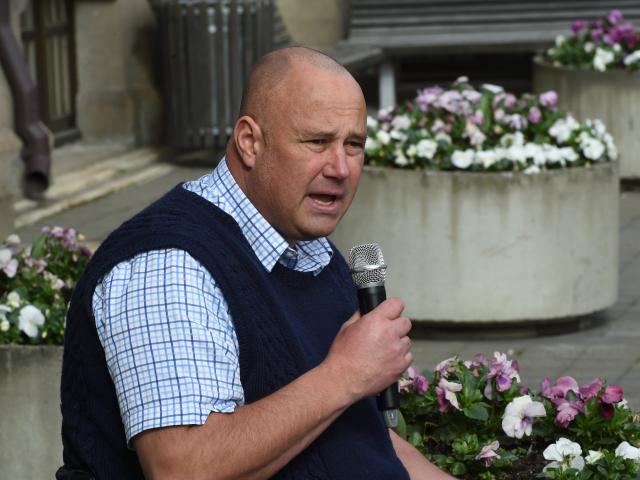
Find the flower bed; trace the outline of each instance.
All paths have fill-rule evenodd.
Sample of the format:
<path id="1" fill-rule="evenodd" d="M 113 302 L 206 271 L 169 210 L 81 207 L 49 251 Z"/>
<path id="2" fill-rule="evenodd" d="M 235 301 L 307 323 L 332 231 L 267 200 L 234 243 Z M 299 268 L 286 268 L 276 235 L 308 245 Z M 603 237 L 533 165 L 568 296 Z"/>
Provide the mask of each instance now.
<path id="1" fill-rule="evenodd" d="M 574 20 L 571 25 L 572 35 L 568 38 L 562 35 L 556 38 L 555 45 L 546 51 L 544 57 L 549 63 L 558 66 L 568 66 L 583 69 L 593 69 L 599 71 L 604 71 L 614 68 L 619 68 L 634 71 L 640 70 L 640 33 L 632 23 L 624 21 L 623 13 L 618 10 L 611 10 L 606 16 L 589 21 L 582 19 Z"/>
<path id="2" fill-rule="evenodd" d="M 612 386 L 597 378 L 581 386 L 570 376 L 560 377 L 553 385 L 547 378 L 542 380 L 538 393 L 521 384 L 519 364 L 496 351 L 490 361 L 480 354 L 470 361 L 463 361 L 455 357 L 442 361 L 431 371 L 420 373 L 412 366 L 400 382 L 402 420 L 397 431 L 432 461 L 458 478 L 486 480 L 509 479 L 604 479 L 635 480 L 640 469 L 640 417 L 627 407 L 621 387 Z"/>
<path id="3" fill-rule="evenodd" d="M 559 93 L 559 104 L 562 109 L 572 112 L 577 119 L 594 118 L 601 119 L 615 139 L 620 158 L 620 177 L 625 180 L 640 180 L 640 157 L 637 150 L 637 140 L 639 133 L 637 119 L 640 113 L 640 33 L 630 22 L 625 22 L 620 11 L 614 10 L 605 17 L 591 21 L 577 20 L 572 23 L 573 34 L 567 38 L 561 36 L 556 39 L 556 45 L 534 60 L 533 77 L 533 87 L 535 92 L 543 92 L 552 89 Z"/>
<path id="4" fill-rule="evenodd" d="M 582 166 L 617 159 L 617 150 L 611 136 L 599 120 L 590 120 L 580 123 L 570 116 L 557 110 L 558 95 L 552 90 L 538 95 L 526 94 L 518 97 L 494 85 L 483 85 L 478 91 L 470 85 L 466 77 L 460 77 L 448 91 L 436 85 L 420 90 L 416 99 L 390 111 L 382 110 L 376 118 L 368 117 L 368 137 L 366 145 L 366 162 L 371 165 L 411 169 L 483 171 L 521 171 L 535 173 L 542 170 Z"/>
<path id="5" fill-rule="evenodd" d="M 11 235 L 0 246 L 0 343 L 31 344 L 62 344 L 67 305 L 74 285 L 84 269 L 91 254 L 90 250 L 83 244 L 84 238 L 71 228 L 64 229 L 60 227 L 44 227 L 41 235 L 36 238 L 31 246 L 22 246 L 18 235 Z"/>

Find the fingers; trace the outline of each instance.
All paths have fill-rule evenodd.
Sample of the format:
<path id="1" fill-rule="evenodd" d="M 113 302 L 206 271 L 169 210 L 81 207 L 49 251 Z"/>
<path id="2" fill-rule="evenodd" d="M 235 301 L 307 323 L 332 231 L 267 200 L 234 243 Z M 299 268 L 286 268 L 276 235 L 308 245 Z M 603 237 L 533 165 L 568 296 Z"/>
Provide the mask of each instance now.
<path id="1" fill-rule="evenodd" d="M 384 315 L 391 319 L 399 317 L 402 313 L 405 307 L 404 302 L 399 298 L 393 297 L 387 299 L 376 308 Z"/>

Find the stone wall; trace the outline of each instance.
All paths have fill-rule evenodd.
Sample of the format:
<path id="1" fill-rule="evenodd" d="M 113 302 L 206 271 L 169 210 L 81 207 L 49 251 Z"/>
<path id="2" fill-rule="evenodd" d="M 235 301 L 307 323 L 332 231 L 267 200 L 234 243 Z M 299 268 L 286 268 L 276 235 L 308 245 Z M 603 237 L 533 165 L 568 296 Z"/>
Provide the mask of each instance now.
<path id="1" fill-rule="evenodd" d="M 278 9 L 294 44 L 318 48 L 328 48 L 333 46 L 346 35 L 350 5 L 350 0 L 277 0 Z"/>
<path id="2" fill-rule="evenodd" d="M 94 143 L 111 142 L 132 145 L 154 143 L 158 141 L 161 121 L 161 100 L 159 92 L 159 69 L 156 65 L 159 42 L 155 41 L 156 29 L 156 19 L 147 0 L 129 0 L 109 2 L 75 2 L 78 87 L 77 105 L 78 113 L 78 124 L 85 142 Z"/>

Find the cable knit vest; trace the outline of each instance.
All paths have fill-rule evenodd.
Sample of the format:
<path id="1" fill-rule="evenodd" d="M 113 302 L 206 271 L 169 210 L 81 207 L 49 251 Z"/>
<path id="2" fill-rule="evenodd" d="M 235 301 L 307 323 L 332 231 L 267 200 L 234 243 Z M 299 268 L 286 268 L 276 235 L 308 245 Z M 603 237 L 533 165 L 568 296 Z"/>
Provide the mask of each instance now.
<path id="1" fill-rule="evenodd" d="M 114 231 L 95 254 L 75 290 L 67 318 L 61 390 L 63 422 L 62 433 L 66 471 L 78 470 L 88 472 L 98 480 L 123 480 L 143 478 L 135 452 L 128 450 L 113 383 L 108 372 L 104 354 L 97 335 L 92 310 L 92 296 L 98 281 L 117 264 L 142 252 L 158 249 L 178 248 L 187 251 L 207 269 L 220 287 L 229 306 L 239 344 L 240 374 L 246 402 L 251 403 L 269 395 L 320 363 L 324 359 L 339 328 L 356 310 L 356 296 L 345 261 L 336 249 L 329 265 L 317 276 L 288 269 L 279 264 L 270 273 L 262 266 L 233 219 L 209 202 L 179 185 L 159 200 Z M 395 454 L 386 428 L 372 398 L 368 398 L 353 405 L 307 448 L 274 477 L 278 479 L 391 480 L 408 479 L 408 474 Z M 286 420 L 287 410 L 280 413 Z"/>

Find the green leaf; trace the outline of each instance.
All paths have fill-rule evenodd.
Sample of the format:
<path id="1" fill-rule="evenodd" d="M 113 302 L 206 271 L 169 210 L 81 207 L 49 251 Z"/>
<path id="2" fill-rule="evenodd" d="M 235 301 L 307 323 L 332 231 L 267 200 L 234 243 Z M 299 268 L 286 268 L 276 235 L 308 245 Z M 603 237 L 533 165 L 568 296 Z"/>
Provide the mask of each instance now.
<path id="1" fill-rule="evenodd" d="M 422 437 L 419 433 L 414 431 L 409 437 L 408 440 L 414 447 L 419 447 L 422 443 Z"/>
<path id="2" fill-rule="evenodd" d="M 403 415 L 401 411 L 398 411 L 398 423 L 397 427 L 394 428 L 394 430 L 401 438 L 406 439 L 407 439 L 407 429 L 405 420 Z"/>
<path id="3" fill-rule="evenodd" d="M 481 402 L 478 402 L 467 407 L 463 409 L 463 413 L 464 413 L 466 417 L 482 421 L 486 421 L 489 416 L 488 412 L 487 405 Z"/>
<path id="4" fill-rule="evenodd" d="M 45 245 L 47 237 L 45 235 L 41 235 L 34 240 L 31 251 L 31 257 L 36 258 L 40 258 L 43 256 L 43 252 Z"/>

